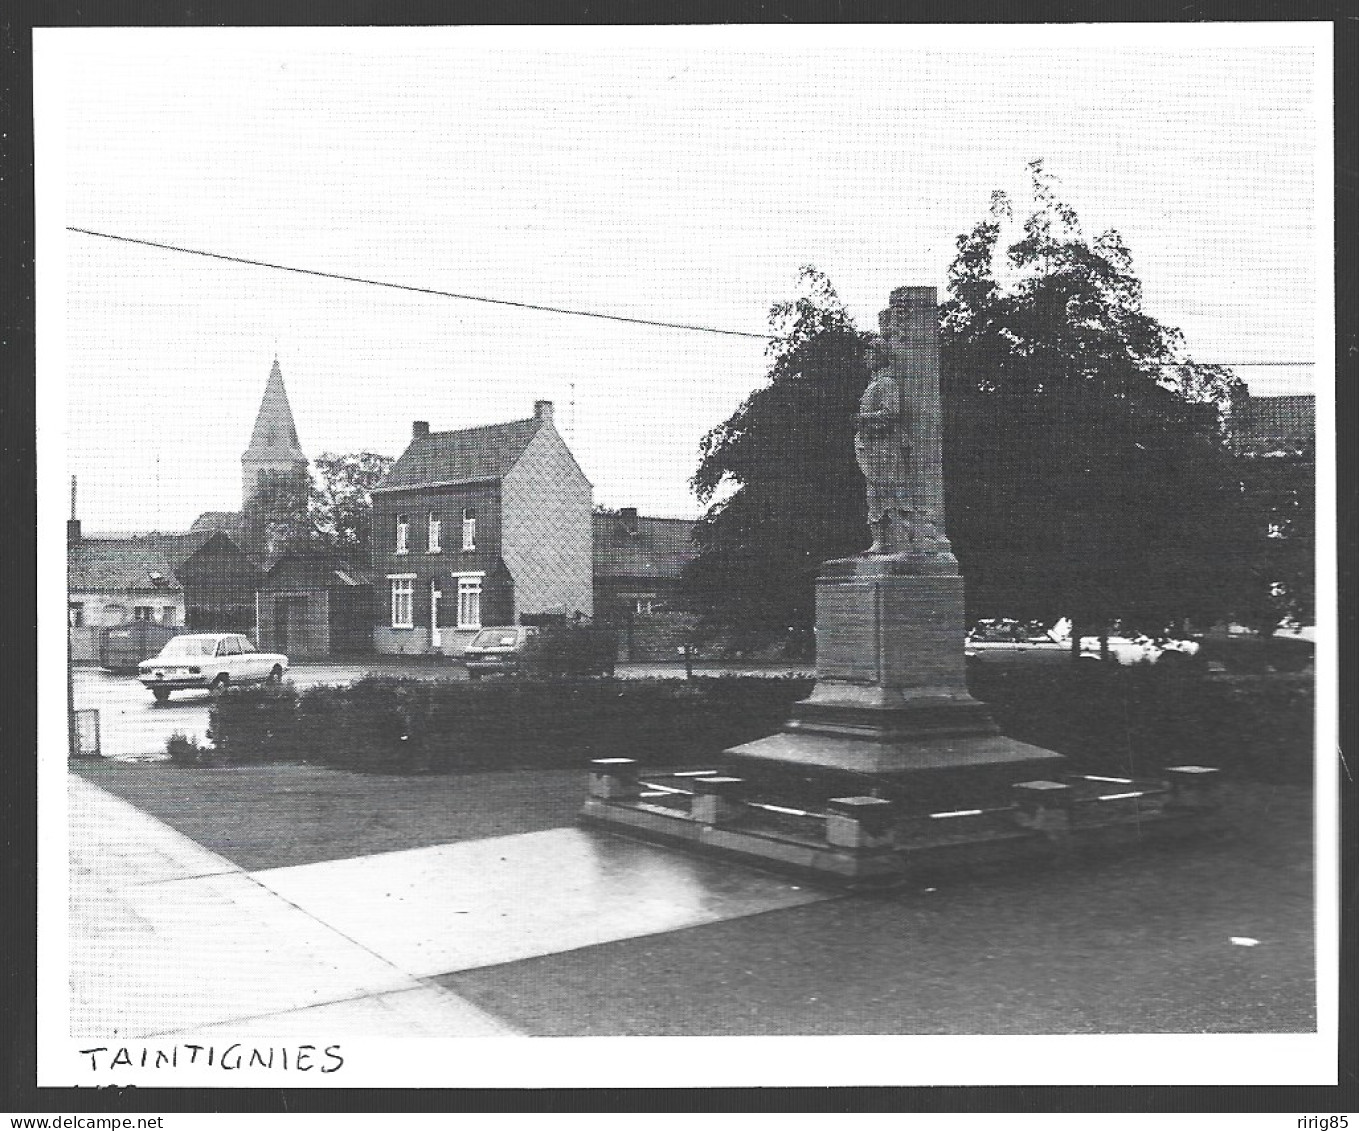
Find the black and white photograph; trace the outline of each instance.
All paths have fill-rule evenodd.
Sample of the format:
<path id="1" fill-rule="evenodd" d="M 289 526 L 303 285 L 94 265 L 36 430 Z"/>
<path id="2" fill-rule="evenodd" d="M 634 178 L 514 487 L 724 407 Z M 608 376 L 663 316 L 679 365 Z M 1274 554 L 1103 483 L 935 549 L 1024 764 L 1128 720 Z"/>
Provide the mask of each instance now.
<path id="1" fill-rule="evenodd" d="M 1331 26 L 1284 23 L 39 29 L 33 31 L 38 339 L 39 927 L 38 1084 L 51 1087 L 276 1088 L 1335 1083 L 1337 826 Z"/>

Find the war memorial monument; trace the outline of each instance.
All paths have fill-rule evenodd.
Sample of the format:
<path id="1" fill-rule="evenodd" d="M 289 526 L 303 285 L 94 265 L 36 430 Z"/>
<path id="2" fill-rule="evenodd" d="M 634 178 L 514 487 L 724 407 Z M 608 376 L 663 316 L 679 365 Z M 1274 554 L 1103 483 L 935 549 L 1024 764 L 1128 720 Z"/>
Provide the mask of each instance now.
<path id="1" fill-rule="evenodd" d="M 727 750 L 720 769 L 645 772 L 631 758 L 595 761 L 582 819 L 586 824 L 853 886 L 893 882 L 932 865 L 1060 854 L 1083 840 L 1107 841 L 1192 826 L 1213 807 L 1213 768 L 1169 766 L 1156 779 L 1137 781 L 1067 773 L 1063 755 L 1002 735 L 985 704 L 971 697 L 966 683 L 964 583 L 945 531 L 937 303 L 934 287 L 894 289 L 867 353 L 871 377 L 856 418 L 855 454 L 865 477 L 872 545 L 858 556 L 823 562 L 816 591 L 817 683 L 810 697 L 796 704 L 780 732 Z"/>

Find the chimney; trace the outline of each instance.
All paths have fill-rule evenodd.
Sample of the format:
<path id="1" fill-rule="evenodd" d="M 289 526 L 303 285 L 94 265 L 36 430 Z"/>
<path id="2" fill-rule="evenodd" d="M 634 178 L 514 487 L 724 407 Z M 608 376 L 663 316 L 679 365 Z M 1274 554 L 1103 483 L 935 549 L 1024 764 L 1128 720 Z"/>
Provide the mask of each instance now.
<path id="1" fill-rule="evenodd" d="M 553 418 L 553 402 L 546 400 L 538 400 L 534 402 L 534 418 L 548 422 L 551 422 Z"/>
<path id="2" fill-rule="evenodd" d="M 430 430 L 429 422 L 417 420 L 413 422 L 412 429 L 412 439 L 416 440 L 428 437 Z"/>
<path id="3" fill-rule="evenodd" d="M 627 534 L 635 536 L 638 532 L 638 512 L 636 507 L 624 507 L 619 510 L 619 518 L 622 525 Z"/>
<path id="4" fill-rule="evenodd" d="M 71 504 L 71 512 L 67 524 L 67 545 L 80 542 L 82 538 L 80 521 L 77 517 L 77 505 L 76 501 L 77 481 L 76 477 L 72 475 L 70 488 Z"/>

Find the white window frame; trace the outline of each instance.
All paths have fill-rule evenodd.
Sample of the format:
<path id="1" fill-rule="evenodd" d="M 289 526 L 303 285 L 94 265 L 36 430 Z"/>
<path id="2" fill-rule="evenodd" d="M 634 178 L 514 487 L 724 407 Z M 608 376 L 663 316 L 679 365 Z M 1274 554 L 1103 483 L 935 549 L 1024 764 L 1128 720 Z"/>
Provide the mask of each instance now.
<path id="1" fill-rule="evenodd" d="M 462 522 L 462 549 L 465 552 L 476 550 L 476 540 L 477 518 L 475 508 L 464 508 Z"/>
<path id="2" fill-rule="evenodd" d="M 413 603 L 415 574 L 401 574 L 387 576 L 390 583 L 390 620 L 392 629 L 414 629 L 414 615 Z M 405 600 L 405 619 L 398 616 L 401 609 L 400 600 L 403 596 Z"/>
<path id="3" fill-rule="evenodd" d="M 462 630 L 473 630 L 482 628 L 481 607 L 482 584 L 485 574 L 483 572 L 453 574 L 457 584 L 457 629 Z M 473 607 L 472 598 L 476 599 Z"/>
<path id="4" fill-rule="evenodd" d="M 441 553 L 441 532 L 442 524 L 440 516 L 435 512 L 430 512 L 428 516 L 427 531 L 427 553 Z"/>
<path id="5" fill-rule="evenodd" d="M 405 554 L 409 552 L 409 519 L 407 514 L 403 513 L 396 516 L 396 527 L 395 540 L 396 544 L 395 553 L 400 554 Z"/>

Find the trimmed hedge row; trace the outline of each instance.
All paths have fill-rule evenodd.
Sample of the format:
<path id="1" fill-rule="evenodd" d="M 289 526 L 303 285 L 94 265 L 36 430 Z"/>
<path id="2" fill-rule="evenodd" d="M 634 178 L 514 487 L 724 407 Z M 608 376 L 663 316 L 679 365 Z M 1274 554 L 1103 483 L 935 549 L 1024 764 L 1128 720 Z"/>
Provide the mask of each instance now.
<path id="1" fill-rule="evenodd" d="M 793 703 L 811 692 L 812 680 L 731 676 L 691 680 L 505 680 L 471 683 L 368 677 L 346 687 L 322 686 L 298 692 L 291 686 L 233 689 L 214 704 L 208 733 L 218 762 L 303 761 L 360 771 L 402 773 L 583 766 L 592 757 L 631 757 L 650 764 L 694 763 L 779 729 Z M 1193 670 L 1088 664 L 1029 669 L 979 668 L 971 674 L 973 693 L 988 703 L 1005 734 L 1071 756 L 1073 769 L 1135 776 L 1178 761 L 1207 764 L 1266 781 L 1306 781 L 1312 773 L 1313 691 L 1310 676 L 1207 678 Z"/>
<path id="2" fill-rule="evenodd" d="M 1134 776 L 1179 763 L 1217 766 L 1238 776 L 1273 782 L 1303 782 L 1311 779 L 1313 763 L 1314 691 L 1312 675 L 1209 677 L 1198 666 L 1081 664 L 1023 669 L 979 665 L 968 675 L 974 696 L 986 701 L 1005 734 L 1070 756 L 1074 770 Z"/>
<path id="3" fill-rule="evenodd" d="M 728 677 L 693 680 L 501 680 L 471 683 L 367 677 L 347 687 L 323 686 L 296 692 L 290 685 L 232 690 L 213 705 L 209 730 L 222 762 L 305 761 L 364 771 L 407 773 L 580 766 L 598 757 L 630 757 L 655 764 L 708 758 L 731 746 L 778 729 L 793 702 L 810 693 L 811 680 Z"/>

